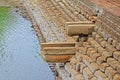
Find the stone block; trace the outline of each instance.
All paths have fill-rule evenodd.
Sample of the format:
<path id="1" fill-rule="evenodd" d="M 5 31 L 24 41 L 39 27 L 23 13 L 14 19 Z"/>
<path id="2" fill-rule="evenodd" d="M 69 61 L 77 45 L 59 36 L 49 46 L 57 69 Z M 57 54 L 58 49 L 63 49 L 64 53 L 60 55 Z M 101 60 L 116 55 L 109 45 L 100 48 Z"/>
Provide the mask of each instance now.
<path id="1" fill-rule="evenodd" d="M 94 72 L 100 69 L 100 67 L 94 62 L 90 64 L 89 69 L 90 69 L 92 73 L 96 73 Z"/>
<path id="2" fill-rule="evenodd" d="M 64 63 L 56 63 L 56 68 L 59 69 L 60 67 L 64 67 Z"/>
<path id="3" fill-rule="evenodd" d="M 119 50 L 120 50 L 120 43 L 117 43 L 116 45 L 116 49 Z"/>
<path id="4" fill-rule="evenodd" d="M 102 55 L 105 60 L 107 60 L 107 58 L 112 56 L 108 51 L 104 51 L 103 53 L 102 51 Z"/>
<path id="5" fill-rule="evenodd" d="M 105 58 L 104 60 L 103 56 L 99 57 L 97 59 L 97 64 L 100 65 L 104 62 L 105 62 Z"/>
<path id="6" fill-rule="evenodd" d="M 58 73 L 61 78 L 63 79 L 67 77 L 70 77 L 70 75 L 64 68 L 60 68 L 59 71 L 59 73 Z"/>
<path id="7" fill-rule="evenodd" d="M 74 35 L 78 35 L 82 34 L 87 35 L 91 33 L 94 29 L 94 26 L 96 25 L 92 24 L 80 24 L 78 25 L 70 25 L 66 26 L 66 30 L 68 35 L 70 36 Z"/>
<path id="8" fill-rule="evenodd" d="M 95 61 L 96 61 L 98 57 L 102 56 L 100 54 L 96 52 L 97 53 L 91 53 L 90 56 L 94 62 Z"/>
<path id="9" fill-rule="evenodd" d="M 113 40 L 112 42 L 112 46 L 115 47 L 117 43 L 117 40 Z"/>
<path id="10" fill-rule="evenodd" d="M 79 40 L 79 36 L 77 34 L 76 36 L 72 36 L 72 37 L 77 43 Z"/>
<path id="11" fill-rule="evenodd" d="M 99 47 L 98 50 L 98 54 L 99 52 L 102 56 L 102 53 L 106 50 L 102 47 Z"/>
<path id="12" fill-rule="evenodd" d="M 85 79 L 86 80 L 90 80 L 93 76 L 92 72 L 90 71 L 88 67 L 87 67 L 83 69 L 83 75 Z"/>
<path id="13" fill-rule="evenodd" d="M 103 40 L 104 42 L 104 39 L 103 38 L 99 38 L 97 41 L 100 45 Z"/>
<path id="14" fill-rule="evenodd" d="M 97 26 L 95 26 L 94 29 L 96 32 L 98 31 L 99 27 Z"/>
<path id="15" fill-rule="evenodd" d="M 112 44 L 113 40 L 112 38 L 108 38 L 108 43 L 111 44 Z"/>
<path id="16" fill-rule="evenodd" d="M 93 46 L 91 47 L 94 47 L 96 51 L 97 51 L 99 47 L 102 47 L 92 38 L 88 38 L 88 42 Z"/>
<path id="17" fill-rule="evenodd" d="M 78 72 L 68 63 L 66 63 L 65 68 L 65 69 L 71 76 L 72 77 L 79 74 L 79 72 Z"/>
<path id="18" fill-rule="evenodd" d="M 70 60 L 70 64 L 75 65 L 76 65 L 77 61 L 78 62 L 76 58 L 74 57 L 73 56 Z"/>
<path id="19" fill-rule="evenodd" d="M 116 74 L 113 76 L 113 80 L 120 80 L 120 74 Z"/>
<path id="20" fill-rule="evenodd" d="M 102 72 L 99 70 L 95 72 L 95 76 L 99 79 L 97 80 L 108 80 L 106 75 Z"/>
<path id="21" fill-rule="evenodd" d="M 102 41 L 100 45 L 104 48 L 106 47 L 104 46 L 108 43 L 106 41 Z"/>
<path id="22" fill-rule="evenodd" d="M 90 63 L 94 62 L 90 57 L 86 56 L 84 56 L 83 59 L 83 63 L 89 67 L 90 65 Z"/>
<path id="23" fill-rule="evenodd" d="M 113 52 L 113 57 L 118 60 L 119 60 L 120 54 L 120 51 L 115 51 L 117 52 Z M 120 61 L 119 61 L 119 62 L 120 62 Z"/>
<path id="24" fill-rule="evenodd" d="M 83 47 L 79 47 L 79 52 L 82 54 L 86 54 L 87 48 Z"/>
<path id="25" fill-rule="evenodd" d="M 106 63 L 102 63 L 100 66 L 100 70 L 103 72 L 105 72 L 105 69 L 110 66 Z"/>
<path id="26" fill-rule="evenodd" d="M 83 54 L 80 54 L 78 51 L 75 56 L 77 60 L 81 62 L 83 59 Z"/>
<path id="27" fill-rule="evenodd" d="M 92 37 L 95 38 L 97 34 L 96 32 L 92 32 Z"/>
<path id="28" fill-rule="evenodd" d="M 115 65 L 117 66 L 117 70 L 120 74 L 120 64 Z"/>
<path id="29" fill-rule="evenodd" d="M 95 39 L 97 42 L 98 40 L 99 39 L 102 37 L 100 35 L 96 34 Z"/>
<path id="30" fill-rule="evenodd" d="M 116 52 L 116 50 L 113 46 L 108 43 L 105 45 L 107 51 L 110 53 L 111 56 L 115 50 Z"/>
<path id="31" fill-rule="evenodd" d="M 120 63 L 120 57 L 119 55 L 118 60 Z"/>
<path id="32" fill-rule="evenodd" d="M 82 45 L 84 47 L 90 48 L 92 46 L 87 42 L 83 42 Z"/>
<path id="33" fill-rule="evenodd" d="M 82 63 L 80 69 L 80 73 L 83 73 L 83 69 L 88 66 L 86 66 L 86 65 Z"/>
<path id="34" fill-rule="evenodd" d="M 120 67 L 120 65 L 119 67 L 120 63 L 115 59 L 113 58 L 109 58 L 108 57 L 107 62 L 112 68 L 116 69 Z"/>
<path id="35" fill-rule="evenodd" d="M 116 71 L 112 68 L 111 67 L 107 67 L 105 70 L 105 74 L 107 75 L 110 80 L 113 80 L 113 76 L 118 72 Z"/>
<path id="36" fill-rule="evenodd" d="M 95 53 L 96 52 L 94 48 L 88 48 L 87 50 L 87 54 L 89 57 L 91 53 Z"/>

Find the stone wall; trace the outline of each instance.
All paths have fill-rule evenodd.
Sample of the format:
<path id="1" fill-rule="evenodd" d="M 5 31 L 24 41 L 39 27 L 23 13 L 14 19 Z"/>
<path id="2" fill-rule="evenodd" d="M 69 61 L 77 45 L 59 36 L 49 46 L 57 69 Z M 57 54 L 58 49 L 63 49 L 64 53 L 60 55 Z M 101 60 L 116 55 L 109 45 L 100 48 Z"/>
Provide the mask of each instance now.
<path id="1" fill-rule="evenodd" d="M 96 16 L 97 18 L 96 22 L 95 20 L 96 28 L 95 26 L 93 33 L 92 31 L 92 36 L 89 37 L 87 41 L 88 42 L 81 42 L 82 46 L 80 46 L 80 49 L 73 58 L 71 58 L 70 62 L 64 63 L 66 64 L 58 67 L 59 64 L 56 65 L 56 67 L 58 71 L 60 77 L 62 77 L 62 80 L 120 80 L 120 58 L 120 42 L 119 44 L 120 39 L 120 35 L 119 31 L 120 25 L 119 27 L 120 16 L 113 13 L 109 11 L 105 8 L 101 6 L 96 3 L 89 0 L 67 0 L 66 2 L 71 6 L 77 11 L 81 14 L 87 19 L 90 20 L 90 16 Z M 120 11 L 120 8 L 119 9 Z"/>

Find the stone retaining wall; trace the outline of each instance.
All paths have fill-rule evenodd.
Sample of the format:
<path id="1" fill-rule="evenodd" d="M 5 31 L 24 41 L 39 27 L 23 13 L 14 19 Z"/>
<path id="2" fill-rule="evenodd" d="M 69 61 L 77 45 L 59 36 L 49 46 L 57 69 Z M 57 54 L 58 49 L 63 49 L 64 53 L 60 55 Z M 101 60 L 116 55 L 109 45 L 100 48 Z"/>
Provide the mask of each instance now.
<path id="1" fill-rule="evenodd" d="M 75 41 L 80 42 L 79 50 L 75 55 L 75 56 L 71 58 L 69 62 L 63 63 L 56 63 L 54 64 L 54 68 L 57 72 L 59 77 L 63 80 L 120 80 L 120 32 L 119 27 L 120 16 L 115 13 L 112 13 L 109 9 L 104 6 L 99 5 L 99 0 L 95 0 L 98 2 L 96 2 L 93 0 L 44 0 L 34 0 L 36 1 L 28 0 L 22 0 L 25 6 L 28 11 L 33 17 L 33 18 L 38 25 L 42 33 L 45 40 L 45 42 L 60 42 Z M 95 23 L 96 27 L 94 27 L 94 31 L 90 34 L 88 35 L 87 40 L 88 41 L 82 42 L 79 39 L 82 37 L 78 35 L 77 36 L 67 36 L 65 30 L 65 24 L 66 22 L 75 21 L 92 21 Z M 116 5 L 117 9 L 119 8 Z"/>

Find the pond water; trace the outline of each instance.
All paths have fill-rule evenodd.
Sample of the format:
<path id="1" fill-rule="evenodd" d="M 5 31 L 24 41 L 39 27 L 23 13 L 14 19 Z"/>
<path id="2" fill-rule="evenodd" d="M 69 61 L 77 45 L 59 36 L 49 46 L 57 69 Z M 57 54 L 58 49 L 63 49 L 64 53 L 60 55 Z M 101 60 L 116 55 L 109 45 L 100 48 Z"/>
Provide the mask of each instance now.
<path id="1" fill-rule="evenodd" d="M 31 26 L 31 22 L 26 20 L 26 19 L 19 15 L 20 14 L 15 13 L 13 9 L 4 7 L 0 7 L 0 80 L 54 80 L 54 78 L 53 74 L 49 68 L 47 63 L 45 63 L 39 55 L 40 51 L 39 41 L 36 35 L 34 30 Z"/>

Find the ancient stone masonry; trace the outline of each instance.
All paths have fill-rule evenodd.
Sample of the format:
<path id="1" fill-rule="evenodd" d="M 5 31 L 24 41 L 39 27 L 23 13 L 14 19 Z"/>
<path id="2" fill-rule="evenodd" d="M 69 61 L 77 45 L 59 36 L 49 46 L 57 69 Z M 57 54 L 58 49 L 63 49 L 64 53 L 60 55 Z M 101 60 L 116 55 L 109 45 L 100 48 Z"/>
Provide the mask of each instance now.
<path id="1" fill-rule="evenodd" d="M 45 41 L 45 43 L 41 43 L 41 49 L 43 53 L 42 54 L 47 62 L 51 62 L 54 64 L 54 68 L 57 72 L 57 76 L 59 76 L 61 80 L 120 80 L 120 1 L 118 0 L 102 0 L 104 1 L 98 0 L 33 0 L 35 1 L 29 0 L 22 0 L 26 8 L 40 28 L 42 34 Z"/>

